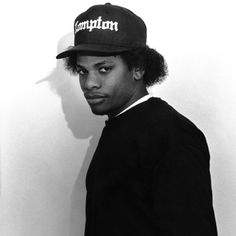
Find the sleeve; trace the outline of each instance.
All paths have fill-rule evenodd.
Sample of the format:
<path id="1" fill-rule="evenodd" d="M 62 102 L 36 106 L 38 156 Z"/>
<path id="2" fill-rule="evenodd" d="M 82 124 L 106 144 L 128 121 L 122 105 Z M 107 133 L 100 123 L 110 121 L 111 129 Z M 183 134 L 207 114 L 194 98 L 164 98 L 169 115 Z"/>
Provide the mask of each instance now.
<path id="1" fill-rule="evenodd" d="M 203 142 L 200 146 L 190 142 L 186 142 L 182 143 L 178 140 L 176 143 L 172 144 L 160 161 L 153 170 L 151 180 L 152 178 L 151 189 L 151 205 L 152 219 L 159 236 L 217 236 L 216 224 L 212 204 L 212 194 L 209 167 L 209 154 L 207 144 Z M 195 142 L 199 144 L 199 140 Z M 199 148 L 202 144 L 203 148 Z"/>

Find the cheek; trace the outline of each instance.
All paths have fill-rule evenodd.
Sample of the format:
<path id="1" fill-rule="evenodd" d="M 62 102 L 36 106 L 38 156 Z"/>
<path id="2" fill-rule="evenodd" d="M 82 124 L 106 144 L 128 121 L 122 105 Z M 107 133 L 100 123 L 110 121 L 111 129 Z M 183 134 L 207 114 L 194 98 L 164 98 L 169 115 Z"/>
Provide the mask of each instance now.
<path id="1" fill-rule="evenodd" d="M 113 98 L 117 100 L 118 101 L 124 100 L 132 94 L 133 94 L 134 85 L 131 77 L 126 73 L 124 73 L 119 76 L 120 77 L 114 78 L 116 79 L 111 85 L 110 90 L 112 90 Z"/>
<path id="2" fill-rule="evenodd" d="M 83 91 L 84 89 L 85 86 L 83 85 L 85 84 L 83 78 L 82 80 L 79 76 L 79 81 L 80 87 Z"/>

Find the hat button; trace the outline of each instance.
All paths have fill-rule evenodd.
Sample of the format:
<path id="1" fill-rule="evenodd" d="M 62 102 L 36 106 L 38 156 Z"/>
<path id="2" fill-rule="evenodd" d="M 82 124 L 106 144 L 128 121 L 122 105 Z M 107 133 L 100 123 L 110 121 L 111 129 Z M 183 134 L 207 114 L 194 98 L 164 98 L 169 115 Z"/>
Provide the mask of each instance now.
<path id="1" fill-rule="evenodd" d="M 111 5 L 111 3 L 107 2 L 109 3 L 105 3 L 105 5 Z"/>

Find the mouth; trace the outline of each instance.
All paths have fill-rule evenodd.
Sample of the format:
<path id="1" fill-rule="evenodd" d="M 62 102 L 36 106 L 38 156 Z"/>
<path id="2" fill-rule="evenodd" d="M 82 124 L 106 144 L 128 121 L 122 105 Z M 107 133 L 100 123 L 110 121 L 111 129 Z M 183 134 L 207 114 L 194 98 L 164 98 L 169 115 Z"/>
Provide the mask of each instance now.
<path id="1" fill-rule="evenodd" d="M 87 101 L 90 105 L 94 105 L 99 104 L 104 102 L 107 97 L 108 96 L 97 94 L 85 94 L 85 97 Z"/>

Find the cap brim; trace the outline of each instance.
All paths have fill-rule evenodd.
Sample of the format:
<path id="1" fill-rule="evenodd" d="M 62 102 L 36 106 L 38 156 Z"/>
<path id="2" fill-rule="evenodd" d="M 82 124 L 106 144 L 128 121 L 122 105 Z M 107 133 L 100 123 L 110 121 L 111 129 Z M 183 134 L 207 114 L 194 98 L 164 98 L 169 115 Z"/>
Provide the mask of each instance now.
<path id="1" fill-rule="evenodd" d="M 59 59 L 71 56 L 72 54 L 82 52 L 80 53 L 85 53 L 85 52 L 89 53 L 104 54 L 115 54 L 124 52 L 129 50 L 131 49 L 127 47 L 106 45 L 82 44 L 72 47 L 65 51 L 60 53 L 56 56 L 56 59 Z"/>

